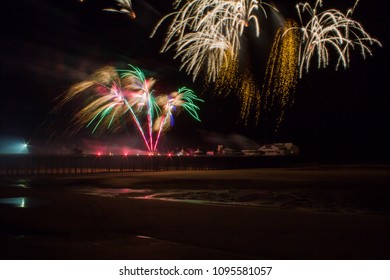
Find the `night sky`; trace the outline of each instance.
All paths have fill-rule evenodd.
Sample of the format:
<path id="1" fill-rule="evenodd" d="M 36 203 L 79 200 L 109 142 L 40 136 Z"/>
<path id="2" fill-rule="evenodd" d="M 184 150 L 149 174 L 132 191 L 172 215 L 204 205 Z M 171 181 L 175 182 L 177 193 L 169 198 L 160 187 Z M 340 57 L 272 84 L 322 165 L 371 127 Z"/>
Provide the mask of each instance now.
<path id="1" fill-rule="evenodd" d="M 314 66 L 298 83 L 295 95 L 295 102 L 287 112 L 286 118 L 277 130 L 273 122 L 264 119 L 256 126 L 251 120 L 246 126 L 239 118 L 240 102 L 234 93 L 224 97 L 215 95 L 204 87 L 202 79 L 192 82 L 192 78 L 179 69 L 179 60 L 173 60 L 173 52 L 160 54 L 166 23 L 153 39 L 148 37 L 159 19 L 172 10 L 171 1 L 133 0 L 133 6 L 138 18 L 131 20 L 124 14 L 103 12 L 102 8 L 115 7 L 115 1 L 86 0 L 82 3 L 76 0 L 51 1 L 47 0 L 24 1 L 6 1 L 2 3 L 1 12 L 1 136 L 19 137 L 38 144 L 46 143 L 53 133 L 63 131 L 67 116 L 52 116 L 51 111 L 58 97 L 74 84 L 85 79 L 97 69 L 106 65 L 111 65 L 124 69 L 129 62 L 143 69 L 147 76 L 155 77 L 158 81 L 156 91 L 173 91 L 179 86 L 186 86 L 195 90 L 198 95 L 205 100 L 200 112 L 201 124 L 183 114 L 177 117 L 175 125 L 163 138 L 160 147 L 170 149 L 181 146 L 213 150 L 217 144 L 225 144 L 237 149 L 256 148 L 256 144 L 271 142 L 293 142 L 301 148 L 302 154 L 313 159 L 328 158 L 332 159 L 383 160 L 390 158 L 390 138 L 389 134 L 390 104 L 387 69 L 388 65 L 388 14 L 384 0 L 378 1 L 361 0 L 353 18 L 361 23 L 371 36 L 380 40 L 384 47 L 372 46 L 373 56 L 364 60 L 357 51 L 353 53 L 349 69 L 334 71 L 335 58 L 327 69 L 318 69 Z M 242 55 L 252 62 L 251 68 L 261 83 L 269 50 L 273 39 L 273 22 L 271 16 L 262 28 L 260 38 L 253 42 L 249 36 L 246 40 L 249 46 Z M 295 10 L 295 1 L 273 1 L 280 9 L 284 17 L 298 20 Z M 325 1 L 325 6 L 344 10 L 353 5 L 354 1 Z M 123 141 L 127 134 L 133 136 L 130 130 L 119 135 L 105 135 L 97 141 Z M 76 143 L 83 137 L 90 137 L 87 131 L 68 141 Z"/>

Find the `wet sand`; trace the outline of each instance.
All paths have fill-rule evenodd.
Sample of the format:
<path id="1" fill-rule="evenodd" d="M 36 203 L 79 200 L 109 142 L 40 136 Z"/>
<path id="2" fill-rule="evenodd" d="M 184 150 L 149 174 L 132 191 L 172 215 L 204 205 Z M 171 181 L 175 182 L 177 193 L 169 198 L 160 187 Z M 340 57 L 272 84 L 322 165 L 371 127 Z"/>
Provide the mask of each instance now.
<path id="1" fill-rule="evenodd" d="M 292 168 L 270 168 L 243 170 L 143 172 L 54 177 L 0 177 L 0 259 L 305 259 L 389 259 L 390 233 L 390 166 L 316 166 L 312 165 Z"/>

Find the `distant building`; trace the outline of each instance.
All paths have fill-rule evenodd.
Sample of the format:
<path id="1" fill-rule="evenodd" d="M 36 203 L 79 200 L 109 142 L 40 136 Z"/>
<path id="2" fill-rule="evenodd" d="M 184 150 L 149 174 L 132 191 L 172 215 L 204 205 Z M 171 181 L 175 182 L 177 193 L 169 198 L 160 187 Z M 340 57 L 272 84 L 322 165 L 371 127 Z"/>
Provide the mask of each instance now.
<path id="1" fill-rule="evenodd" d="M 239 155 L 250 156 L 295 156 L 299 154 L 299 150 L 298 146 L 297 146 L 292 143 L 272 143 L 268 144 L 264 144 L 257 149 L 247 149 L 239 151 L 236 151 L 230 148 L 226 147 L 222 145 L 218 145 L 215 155 L 222 155 L 230 156 L 235 155 L 235 156 Z M 206 155 L 214 155 L 210 150 Z"/>
<path id="2" fill-rule="evenodd" d="M 198 147 L 196 151 L 194 151 L 193 155 L 196 156 L 202 155 L 203 153 Z"/>
<path id="3" fill-rule="evenodd" d="M 222 150 L 222 155 L 233 155 L 234 151 L 233 149 L 226 147 Z"/>
<path id="4" fill-rule="evenodd" d="M 217 148 L 217 155 L 222 155 L 224 147 L 223 145 L 218 145 Z"/>
<path id="5" fill-rule="evenodd" d="M 257 150 L 243 150 L 241 151 L 243 155 L 248 156 L 259 156 L 264 155 L 264 152 L 259 150 L 260 149 L 255 149 Z"/>
<path id="6" fill-rule="evenodd" d="M 280 156 L 284 155 L 284 151 L 277 146 L 273 144 L 267 144 L 262 146 L 258 149 L 262 155 L 267 156 Z"/>
<path id="7" fill-rule="evenodd" d="M 299 153 L 299 148 L 295 145 L 292 143 L 274 143 L 272 144 L 267 144 L 260 147 L 259 150 L 264 156 L 287 156 L 298 155 Z"/>
<path id="8" fill-rule="evenodd" d="M 183 156 L 188 155 L 183 148 L 177 153 L 177 156 Z"/>
<path id="9" fill-rule="evenodd" d="M 285 155 L 299 155 L 299 147 L 292 143 L 275 143 L 274 145 L 279 147 L 282 151 L 283 150 Z"/>
<path id="10" fill-rule="evenodd" d="M 271 143 L 273 144 L 268 144 L 262 145 L 259 149 L 255 150 L 242 150 L 242 153 L 247 156 L 287 156 L 298 155 L 299 153 L 299 148 L 295 145 L 292 143 Z"/>
<path id="11" fill-rule="evenodd" d="M 230 156 L 237 156 L 242 155 L 242 153 L 241 151 L 237 151 L 233 149 L 226 146 L 218 145 L 217 155 Z"/>

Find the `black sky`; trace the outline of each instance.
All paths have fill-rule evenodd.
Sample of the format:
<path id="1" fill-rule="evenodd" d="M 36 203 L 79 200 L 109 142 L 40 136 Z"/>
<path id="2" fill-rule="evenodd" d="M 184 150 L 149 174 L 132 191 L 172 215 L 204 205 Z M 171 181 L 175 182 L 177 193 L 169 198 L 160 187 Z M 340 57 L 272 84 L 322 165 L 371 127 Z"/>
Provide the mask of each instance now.
<path id="1" fill-rule="evenodd" d="M 172 53 L 159 54 L 163 36 L 163 29 L 151 40 L 149 36 L 156 22 L 171 9 L 171 1 L 134 0 L 133 5 L 137 16 L 136 20 L 130 20 L 125 15 L 103 12 L 102 8 L 113 7 L 115 1 L 105 0 L 86 0 L 82 3 L 76 0 L 52 1 L 48 0 L 30 1 L 5 1 L 1 7 L 1 92 L 2 96 L 1 111 L 1 134 L 18 136 L 27 139 L 46 139 L 51 135 L 42 125 L 53 121 L 49 115 L 57 97 L 73 84 L 86 78 L 101 66 L 110 65 L 124 68 L 129 63 L 144 69 L 147 75 L 158 78 L 158 90 L 172 90 L 181 85 L 193 88 L 206 102 L 202 105 L 200 115 L 203 123 L 197 123 L 184 115 L 178 117 L 175 126 L 165 137 L 162 145 L 171 146 L 182 145 L 185 141 L 188 146 L 199 145 L 207 149 L 224 140 L 230 143 L 247 138 L 259 143 L 275 141 L 292 142 L 298 144 L 305 155 L 321 158 L 388 159 L 390 155 L 390 139 L 388 135 L 390 116 L 390 97 L 386 71 L 388 67 L 388 28 L 386 2 L 361 0 L 353 18 L 361 22 L 368 33 L 382 42 L 383 47 L 372 47 L 374 55 L 365 60 L 357 53 L 352 55 L 350 69 L 335 71 L 332 62 L 328 69 L 313 69 L 298 82 L 294 104 L 289 110 L 285 120 L 276 132 L 272 123 L 263 121 L 256 127 L 252 122 L 245 126 L 239 117 L 239 101 L 234 94 L 224 97 L 216 97 L 210 92 L 203 92 L 204 86 L 200 81 L 194 83 L 185 73 L 178 70 L 179 62 L 172 59 Z M 272 41 L 272 31 L 263 28 L 260 35 L 263 45 L 251 44 L 254 53 L 257 47 L 264 52 L 254 61 L 253 71 L 260 71 L 266 66 L 259 63 L 267 58 L 267 49 Z M 285 17 L 292 17 L 297 20 L 293 1 L 274 1 Z M 352 5 L 354 1 L 325 1 L 325 5 L 344 10 Z M 59 121 L 56 130 L 63 129 Z"/>

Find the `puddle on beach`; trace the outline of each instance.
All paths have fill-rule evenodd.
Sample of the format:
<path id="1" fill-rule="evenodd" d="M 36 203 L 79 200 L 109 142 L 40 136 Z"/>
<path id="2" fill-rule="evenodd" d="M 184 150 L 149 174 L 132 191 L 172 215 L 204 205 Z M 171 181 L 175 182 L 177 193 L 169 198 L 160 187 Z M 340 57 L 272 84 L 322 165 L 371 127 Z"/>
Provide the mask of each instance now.
<path id="1" fill-rule="evenodd" d="M 23 208 L 39 207 L 47 204 L 49 202 L 42 200 L 26 197 L 12 197 L 10 198 L 0 198 L 0 205 L 4 205 L 12 207 Z"/>
<path id="2" fill-rule="evenodd" d="M 113 197 L 124 196 L 133 198 L 134 197 L 143 196 L 147 195 L 151 193 L 151 190 L 147 189 L 141 189 L 119 188 L 96 188 L 91 187 L 87 188 L 77 189 L 76 192 L 80 194 L 92 195 L 96 196 L 107 197 Z"/>
<path id="3" fill-rule="evenodd" d="M 153 238 L 148 236 L 140 235 L 136 235 L 137 238 L 142 239 L 155 239 Z"/>
<path id="4" fill-rule="evenodd" d="M 144 189 L 118 188 L 99 188 L 90 187 L 74 190 L 78 193 L 81 194 L 105 197 L 125 197 L 135 199 L 170 201 L 178 201 L 192 203 L 203 203 L 220 204 L 242 206 L 270 206 L 276 204 L 273 200 L 275 194 L 268 192 L 262 192 L 250 190 L 234 191 L 236 190 L 190 190 L 186 189 L 180 190 L 174 189 L 176 190 L 166 189 L 162 190 Z"/>
<path id="5" fill-rule="evenodd" d="M 75 190 L 80 194 L 107 197 L 123 197 L 132 199 L 170 201 L 177 201 L 189 203 L 202 204 L 227 205 L 234 206 L 267 208 L 297 210 L 308 210 L 324 212 L 341 213 L 345 212 L 352 213 L 378 213 L 373 209 L 362 209 L 353 204 L 348 206 L 341 201 L 336 201 L 333 199 L 326 200 L 318 198 L 318 195 L 303 192 L 289 191 L 281 191 L 261 190 L 251 189 L 231 190 L 185 189 L 180 190 L 176 189 L 155 189 L 109 188 L 88 187 Z"/>
<path id="6" fill-rule="evenodd" d="M 10 187 L 14 188 L 27 189 L 31 188 L 31 185 L 30 180 L 26 179 L 13 179 L 1 178 L 0 183 L 2 187 Z"/>
<path id="7" fill-rule="evenodd" d="M 18 182 L 14 184 L 9 185 L 12 187 L 20 188 L 25 189 L 29 189 L 30 187 L 28 183 L 24 182 Z"/>

